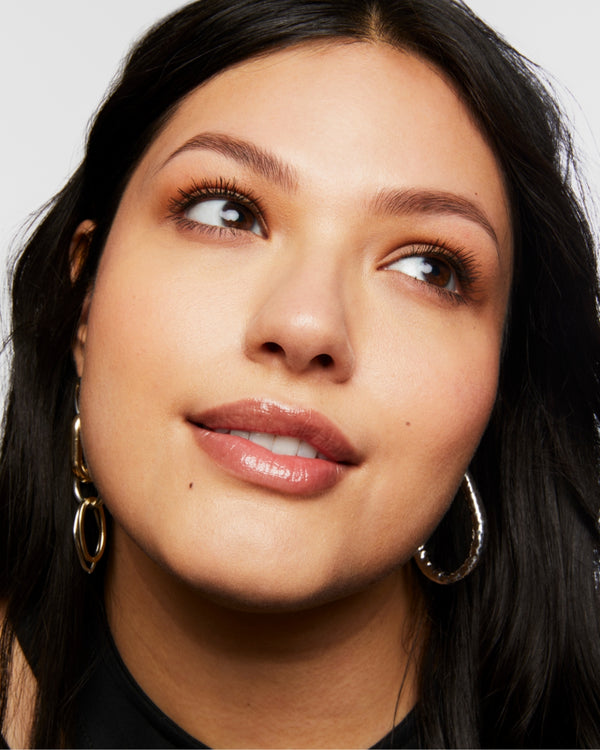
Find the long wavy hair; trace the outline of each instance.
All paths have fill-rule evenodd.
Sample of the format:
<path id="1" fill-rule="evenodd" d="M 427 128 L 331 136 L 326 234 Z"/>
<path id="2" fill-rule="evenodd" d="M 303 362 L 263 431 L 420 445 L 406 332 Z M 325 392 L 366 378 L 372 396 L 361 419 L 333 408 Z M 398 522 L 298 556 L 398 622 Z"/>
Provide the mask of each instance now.
<path id="1" fill-rule="evenodd" d="M 597 570 L 599 492 L 598 385 L 600 344 L 594 240 L 584 211 L 573 190 L 573 149 L 558 107 L 530 64 L 457 0 L 201 0 L 188 5 L 150 30 L 132 51 L 122 73 L 94 120 L 82 165 L 46 209 L 21 254 L 12 274 L 12 364 L 0 461 L 0 598 L 7 602 L 7 616 L 0 643 L 0 720 L 5 718 L 14 632 L 26 621 L 36 666 L 37 694 L 32 744 L 41 747 L 68 745 L 72 737 L 74 706 L 86 673 L 82 645 L 86 618 L 95 615 L 102 588 L 102 569 L 88 578 L 77 562 L 71 534 L 75 505 L 72 495 L 69 450 L 75 376 L 71 348 L 84 297 L 91 284 L 123 190 L 144 152 L 186 95 L 217 72 L 246 59 L 311 40 L 370 40 L 417 53 L 445 72 L 484 133 L 502 169 L 509 194 L 515 241 L 515 272 L 495 410 L 471 466 L 489 518 L 489 543 L 483 563 L 465 580 L 447 588 L 421 580 L 431 626 L 422 660 L 417 719 L 425 746 L 600 746 L 600 635 Z M 76 227 L 87 218 L 97 225 L 76 280 L 71 281 L 69 249 Z M 461 537 L 461 523 L 450 513 L 437 530 L 439 554 L 452 536 Z"/>

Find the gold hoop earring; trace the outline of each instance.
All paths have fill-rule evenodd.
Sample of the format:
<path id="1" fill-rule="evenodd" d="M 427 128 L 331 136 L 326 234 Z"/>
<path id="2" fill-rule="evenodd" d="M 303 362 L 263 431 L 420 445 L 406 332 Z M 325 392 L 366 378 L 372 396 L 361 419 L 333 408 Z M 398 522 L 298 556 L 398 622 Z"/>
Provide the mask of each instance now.
<path id="1" fill-rule="evenodd" d="M 434 566 L 424 545 L 419 547 L 414 558 L 417 565 L 423 574 L 429 579 L 436 583 L 444 585 L 455 583 L 469 575 L 479 563 L 485 543 L 487 530 L 485 515 L 480 497 L 470 474 L 466 472 L 461 484 L 461 488 L 468 500 L 472 521 L 472 529 L 471 544 L 468 556 L 459 568 L 449 573 Z"/>
<path id="2" fill-rule="evenodd" d="M 73 494 L 78 503 L 73 526 L 73 537 L 78 557 L 82 567 L 88 574 L 92 573 L 104 553 L 106 544 L 106 519 L 102 500 L 100 497 L 86 496 L 82 493 L 82 484 L 92 484 L 92 478 L 84 459 L 81 437 L 81 421 L 79 411 L 79 381 L 75 389 L 75 416 L 72 423 L 71 446 L 71 466 L 74 477 L 73 484 Z M 87 542 L 85 530 L 86 512 L 91 509 L 97 526 L 98 536 L 94 551 L 90 552 Z"/>

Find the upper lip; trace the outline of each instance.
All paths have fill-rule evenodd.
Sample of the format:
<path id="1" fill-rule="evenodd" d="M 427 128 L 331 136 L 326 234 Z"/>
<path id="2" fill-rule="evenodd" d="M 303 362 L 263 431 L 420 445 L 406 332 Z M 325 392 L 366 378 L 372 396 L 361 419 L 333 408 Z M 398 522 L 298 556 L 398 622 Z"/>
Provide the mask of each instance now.
<path id="1" fill-rule="evenodd" d="M 255 399 L 247 399 L 218 406 L 190 416 L 189 421 L 199 426 L 212 430 L 220 429 L 270 433 L 276 435 L 284 435 L 303 440 L 309 443 L 330 460 L 340 463 L 355 465 L 362 461 L 359 453 L 346 436 L 330 420 L 320 413 L 312 409 L 283 405 L 274 401 Z"/>

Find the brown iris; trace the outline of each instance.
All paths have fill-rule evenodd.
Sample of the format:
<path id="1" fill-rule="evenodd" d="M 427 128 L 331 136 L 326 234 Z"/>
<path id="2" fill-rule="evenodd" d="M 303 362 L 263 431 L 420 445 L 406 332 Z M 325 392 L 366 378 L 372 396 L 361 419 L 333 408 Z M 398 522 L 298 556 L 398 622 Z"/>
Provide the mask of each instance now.
<path id="1" fill-rule="evenodd" d="M 444 288 L 448 287 L 452 280 L 452 272 L 448 264 L 442 261 L 430 258 L 422 258 L 422 273 L 427 282 L 438 287 Z"/>
<path id="2" fill-rule="evenodd" d="M 232 227 L 239 229 L 251 231 L 253 228 L 256 220 L 251 210 L 239 203 L 231 201 L 227 201 L 220 210 L 220 217 L 225 226 Z"/>

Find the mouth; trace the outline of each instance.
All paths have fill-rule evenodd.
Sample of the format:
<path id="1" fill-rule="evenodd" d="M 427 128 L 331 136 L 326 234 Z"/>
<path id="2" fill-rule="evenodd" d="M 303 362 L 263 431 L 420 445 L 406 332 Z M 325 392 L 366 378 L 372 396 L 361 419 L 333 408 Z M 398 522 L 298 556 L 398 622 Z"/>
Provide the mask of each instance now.
<path id="1" fill-rule="evenodd" d="M 306 441 L 287 435 L 282 435 L 265 432 L 252 432 L 241 430 L 232 430 L 221 428 L 217 428 L 214 432 L 221 434 L 229 434 L 249 441 L 254 444 L 262 447 L 277 455 L 288 456 L 298 456 L 302 458 L 330 460 L 315 447 Z M 206 425 L 200 425 L 200 427 L 210 430 Z"/>
<path id="2" fill-rule="evenodd" d="M 219 467 L 238 479 L 289 494 L 310 494 L 327 489 L 341 480 L 351 468 L 362 462 L 359 453 L 341 431 L 330 421 L 316 411 L 284 406 L 271 401 L 243 400 L 187 417 L 200 446 Z"/>

